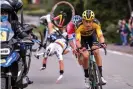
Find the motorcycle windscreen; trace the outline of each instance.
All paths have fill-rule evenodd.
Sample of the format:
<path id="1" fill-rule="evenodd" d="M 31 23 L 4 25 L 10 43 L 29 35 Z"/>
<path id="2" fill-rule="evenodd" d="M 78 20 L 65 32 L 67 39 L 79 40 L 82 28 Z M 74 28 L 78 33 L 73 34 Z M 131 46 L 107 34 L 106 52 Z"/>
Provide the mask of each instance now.
<path id="1" fill-rule="evenodd" d="M 12 29 L 7 28 L 3 27 L 5 28 L 1 27 L 0 28 L 0 42 L 9 41 L 14 35 L 14 33 Z"/>

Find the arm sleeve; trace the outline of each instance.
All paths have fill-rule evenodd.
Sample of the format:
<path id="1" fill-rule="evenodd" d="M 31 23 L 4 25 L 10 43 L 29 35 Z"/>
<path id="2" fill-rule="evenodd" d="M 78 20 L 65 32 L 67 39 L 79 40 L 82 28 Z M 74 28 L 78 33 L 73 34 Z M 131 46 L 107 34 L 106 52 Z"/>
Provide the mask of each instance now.
<path id="1" fill-rule="evenodd" d="M 67 25 L 67 29 L 68 39 L 71 40 L 76 37 L 72 36 L 75 34 L 75 30 L 74 26 L 71 22 Z"/>
<path id="2" fill-rule="evenodd" d="M 97 25 L 96 26 L 96 32 L 98 37 L 101 37 L 99 36 L 103 35 L 103 33 L 101 29 L 101 26 Z"/>
<path id="3" fill-rule="evenodd" d="M 80 29 L 77 29 L 76 32 L 76 40 L 81 41 L 81 36 Z"/>

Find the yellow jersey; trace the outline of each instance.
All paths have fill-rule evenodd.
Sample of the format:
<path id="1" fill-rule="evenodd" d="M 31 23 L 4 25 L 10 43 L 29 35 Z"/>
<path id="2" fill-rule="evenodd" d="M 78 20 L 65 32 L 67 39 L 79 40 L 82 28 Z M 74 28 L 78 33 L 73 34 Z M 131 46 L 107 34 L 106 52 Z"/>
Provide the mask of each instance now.
<path id="1" fill-rule="evenodd" d="M 103 34 L 101 28 L 99 21 L 96 19 L 95 19 L 92 25 L 92 28 L 90 29 L 86 29 L 86 28 L 83 24 L 82 22 L 77 23 L 79 24 L 77 28 L 75 34 L 76 32 L 76 40 L 82 41 L 81 40 L 81 36 L 91 36 L 95 31 L 97 35 L 97 37 L 99 37 Z"/>

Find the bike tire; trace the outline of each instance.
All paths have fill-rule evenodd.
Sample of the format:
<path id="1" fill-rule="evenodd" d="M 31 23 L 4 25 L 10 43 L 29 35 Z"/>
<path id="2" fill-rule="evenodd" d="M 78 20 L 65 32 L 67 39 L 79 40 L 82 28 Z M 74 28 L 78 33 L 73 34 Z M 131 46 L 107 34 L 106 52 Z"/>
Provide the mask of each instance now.
<path id="1" fill-rule="evenodd" d="M 93 63 L 94 68 L 95 72 L 95 76 L 94 74 L 95 78 L 95 79 L 97 83 L 97 87 L 96 85 L 95 89 L 102 89 L 102 82 L 100 73 L 98 67 L 96 63 Z"/>
<path id="2" fill-rule="evenodd" d="M 101 77 L 98 67 L 96 63 L 91 61 L 90 63 L 89 72 L 89 79 L 91 87 L 91 89 L 102 89 Z"/>
<path id="3" fill-rule="evenodd" d="M 89 80 L 90 82 L 89 83 L 91 87 L 91 89 L 95 89 L 94 84 L 94 74 L 93 76 L 94 72 L 94 69 L 91 61 L 90 60 L 89 69 Z"/>
<path id="4" fill-rule="evenodd" d="M 71 15 L 72 15 L 70 19 L 71 20 L 72 16 L 76 15 L 75 14 L 75 10 L 71 3 L 70 3 L 66 1 L 61 1 L 57 3 L 53 6 L 53 7 L 51 11 L 50 16 L 52 22 L 55 26 L 59 28 L 66 27 L 66 25 L 71 21 L 68 20 L 69 18 L 67 16 L 67 20 L 69 21 L 65 21 L 67 22 L 62 26 L 58 26 L 60 25 L 56 23 L 53 19 L 54 18 L 56 14 L 55 11 L 59 5 L 60 5 L 60 6 L 64 4 L 64 5 L 68 5 L 71 9 L 71 13 L 72 11 Z M 69 10 L 69 12 L 70 12 L 70 11 Z"/>

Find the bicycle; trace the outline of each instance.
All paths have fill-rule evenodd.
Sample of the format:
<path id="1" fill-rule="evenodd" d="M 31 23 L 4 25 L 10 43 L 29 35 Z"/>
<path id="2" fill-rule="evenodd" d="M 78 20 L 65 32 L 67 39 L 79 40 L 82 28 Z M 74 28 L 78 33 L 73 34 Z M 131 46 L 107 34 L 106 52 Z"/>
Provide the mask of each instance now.
<path id="1" fill-rule="evenodd" d="M 71 21 L 73 15 L 74 17 L 75 13 L 75 10 L 72 4 L 66 1 L 61 1 L 57 3 L 53 6 L 53 7 L 51 11 L 50 15 L 52 22 L 55 26 L 59 28 L 66 27 L 69 22 Z"/>
<path id="2" fill-rule="evenodd" d="M 88 68 L 89 78 L 89 82 L 90 80 L 89 85 L 92 87 L 89 89 L 102 89 L 102 83 L 101 76 L 99 71 L 98 66 L 96 63 L 96 62 L 93 52 L 94 50 L 102 48 L 104 49 L 105 52 L 105 56 L 107 53 L 106 48 L 103 48 L 104 47 L 100 44 L 97 44 L 98 48 L 94 49 L 90 49 L 89 46 L 88 47 L 89 49 L 87 49 L 90 53 L 88 64 L 89 64 L 89 70 Z M 75 55 L 76 58 L 79 58 L 77 57 L 79 56 Z M 79 51 L 78 49 L 77 51 Z"/>
<path id="3" fill-rule="evenodd" d="M 40 46 L 38 48 L 34 50 L 35 54 L 34 56 L 38 59 L 39 59 L 39 56 L 44 54 L 44 52 L 42 53 L 43 52 L 39 52 L 43 47 L 44 51 L 45 51 L 48 44 L 49 44 L 48 39 L 48 30 L 49 32 L 48 28 L 48 24 L 47 23 L 43 23 L 43 24 L 45 27 L 45 32 L 44 37 L 40 32 L 39 34 L 41 37 L 41 41 L 39 40 L 32 40 Z"/>
<path id="4" fill-rule="evenodd" d="M 72 16 L 76 15 L 75 14 L 75 10 L 73 6 L 71 5 L 72 4 L 66 1 L 61 1 L 57 3 L 52 7 L 52 9 L 50 13 L 50 18 L 52 22 L 56 27 L 54 27 L 55 33 L 56 34 L 59 36 L 63 36 L 60 34 L 62 34 L 62 30 L 58 30 L 61 28 L 65 28 L 67 25 L 71 20 Z M 44 39 L 42 37 L 42 42 L 43 40 L 42 44 L 40 44 L 39 40 L 38 42 L 35 42 L 39 45 L 42 45 L 38 47 L 35 51 L 36 52 L 35 55 L 36 58 L 39 59 L 39 56 L 44 54 L 46 52 L 40 53 L 39 52 L 42 47 L 45 51 L 47 46 L 50 42 L 51 44 L 51 41 L 52 35 L 49 35 L 48 33 L 49 29 L 48 28 L 48 24 L 46 20 L 41 23 L 46 27 L 44 35 L 45 36 Z"/>
<path id="5" fill-rule="evenodd" d="M 91 86 L 91 89 L 102 89 L 102 83 L 101 76 L 99 71 L 98 66 L 96 63 L 96 62 L 93 52 L 94 50 L 102 48 L 104 49 L 105 52 L 105 56 L 107 53 L 106 48 L 101 47 L 103 46 L 100 44 L 98 44 L 98 48 L 94 49 L 88 49 L 89 53 L 90 51 L 90 55 L 89 59 L 90 57 L 89 62 L 89 71 L 88 69 L 89 75 L 89 81 L 91 82 L 89 82 Z"/>

